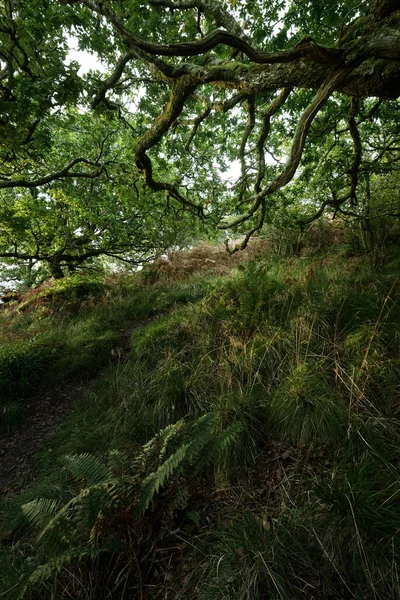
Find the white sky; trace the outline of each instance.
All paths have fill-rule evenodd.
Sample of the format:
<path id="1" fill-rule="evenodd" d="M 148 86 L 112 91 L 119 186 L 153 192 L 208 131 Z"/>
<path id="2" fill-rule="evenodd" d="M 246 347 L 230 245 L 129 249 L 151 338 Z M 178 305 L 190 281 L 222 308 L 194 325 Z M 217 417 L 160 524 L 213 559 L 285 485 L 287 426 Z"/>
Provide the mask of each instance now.
<path id="1" fill-rule="evenodd" d="M 69 46 L 69 51 L 66 62 L 68 64 L 73 61 L 77 62 L 81 65 L 78 72 L 80 76 L 86 73 L 90 70 L 98 70 L 104 73 L 105 69 L 98 57 L 95 55 L 83 50 L 78 50 L 78 40 L 72 36 L 69 36 L 68 42 Z"/>

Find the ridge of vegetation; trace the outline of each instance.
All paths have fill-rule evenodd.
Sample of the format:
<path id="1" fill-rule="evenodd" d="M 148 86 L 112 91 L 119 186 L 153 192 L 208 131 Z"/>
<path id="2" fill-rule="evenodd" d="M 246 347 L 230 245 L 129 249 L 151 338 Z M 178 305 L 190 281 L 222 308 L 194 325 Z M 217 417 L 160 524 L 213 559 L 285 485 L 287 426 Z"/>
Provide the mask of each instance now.
<path id="1" fill-rule="evenodd" d="M 67 278 L 31 293 L 2 313 L 2 390 L 8 389 L 10 401 L 3 395 L 2 414 L 8 417 L 7 427 L 14 426 L 9 406 L 27 397 L 40 379 L 50 390 L 63 374 L 66 380 L 103 369 L 84 398 L 78 401 L 58 433 L 43 448 L 36 461 L 36 479 L 27 491 L 1 503 L 2 544 L 0 597 L 11 599 L 115 598 L 281 599 L 396 599 L 400 594 L 398 567 L 400 370 L 399 256 L 395 247 L 390 249 L 387 263 L 374 270 L 367 257 L 346 255 L 344 246 L 330 253 L 280 259 L 269 254 L 236 267 L 223 277 L 216 262 L 206 262 L 205 247 L 197 274 L 182 257 L 182 270 L 158 263 L 133 276 L 120 276 L 106 282 Z M 121 329 L 132 332 L 123 350 L 116 342 Z"/>

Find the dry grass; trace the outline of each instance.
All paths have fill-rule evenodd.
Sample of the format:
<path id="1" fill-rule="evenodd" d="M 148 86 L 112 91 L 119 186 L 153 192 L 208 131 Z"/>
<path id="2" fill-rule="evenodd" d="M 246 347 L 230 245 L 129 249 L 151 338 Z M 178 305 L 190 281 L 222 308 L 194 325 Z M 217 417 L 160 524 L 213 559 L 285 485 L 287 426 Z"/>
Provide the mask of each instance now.
<path id="1" fill-rule="evenodd" d="M 144 272 L 145 278 L 151 281 L 156 281 L 172 279 L 176 281 L 184 279 L 189 276 L 195 274 L 203 274 L 208 273 L 220 276 L 228 274 L 234 269 L 249 262 L 259 260 L 266 256 L 270 250 L 270 246 L 268 242 L 259 238 L 255 238 L 250 241 L 248 246 L 244 251 L 230 255 L 223 244 L 211 246 L 205 242 L 201 243 L 190 249 L 184 250 L 170 251 L 166 257 L 157 259 L 154 263 L 145 267 Z"/>

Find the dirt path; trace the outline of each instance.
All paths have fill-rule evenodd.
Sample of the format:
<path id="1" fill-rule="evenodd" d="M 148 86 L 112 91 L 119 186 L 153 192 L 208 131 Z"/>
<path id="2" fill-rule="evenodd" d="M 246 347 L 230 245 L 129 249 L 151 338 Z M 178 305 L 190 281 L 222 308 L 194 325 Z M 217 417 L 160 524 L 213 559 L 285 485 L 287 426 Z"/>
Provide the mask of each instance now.
<path id="1" fill-rule="evenodd" d="M 32 457 L 55 433 L 74 404 L 86 391 L 88 384 L 84 385 L 79 383 L 50 392 L 45 392 L 41 395 L 24 402 L 22 413 L 23 421 L 21 426 L 9 432 L 5 432 L 0 435 L 0 496 L 7 497 L 23 490 L 32 478 Z"/>
<path id="2" fill-rule="evenodd" d="M 86 395 L 95 379 L 99 378 L 110 365 L 124 362 L 130 354 L 130 340 L 133 330 L 149 323 L 162 317 L 165 313 L 161 313 L 146 319 L 129 328 L 119 330 L 119 339 L 111 351 L 108 365 L 101 365 L 97 373 L 89 379 L 74 382 L 52 390 L 45 390 L 39 395 L 24 402 L 22 408 L 22 426 L 7 432 L 0 433 L 0 498 L 6 498 L 24 491 L 33 478 L 34 454 L 41 449 L 48 440 L 57 432 L 76 402 Z"/>
<path id="3" fill-rule="evenodd" d="M 0 497 L 9 497 L 24 490 L 33 478 L 33 455 L 57 432 L 76 402 L 80 400 L 88 392 L 93 381 L 98 378 L 111 365 L 125 360 L 129 353 L 132 329 L 121 330 L 118 342 L 111 351 L 109 365 L 102 365 L 97 373 L 88 380 L 74 382 L 52 390 L 44 390 L 43 393 L 24 402 L 22 408 L 22 426 L 0 434 Z"/>

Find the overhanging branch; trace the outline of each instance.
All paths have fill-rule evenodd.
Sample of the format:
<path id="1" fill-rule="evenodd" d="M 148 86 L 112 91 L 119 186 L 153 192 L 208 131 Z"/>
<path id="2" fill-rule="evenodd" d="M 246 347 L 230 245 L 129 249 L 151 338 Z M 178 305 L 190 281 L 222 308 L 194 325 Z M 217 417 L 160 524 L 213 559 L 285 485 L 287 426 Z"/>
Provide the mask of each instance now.
<path id="1" fill-rule="evenodd" d="M 107 163 L 100 164 L 82 157 L 72 159 L 65 167 L 56 172 L 52 173 L 33 179 L 17 179 L 2 181 L 0 181 L 0 189 L 7 189 L 19 187 L 28 188 L 36 188 L 56 180 L 67 178 L 80 178 L 93 179 L 99 177 Z M 84 164 L 95 168 L 92 172 L 74 172 L 70 170 L 77 164 Z"/>
<path id="2" fill-rule="evenodd" d="M 153 177 L 152 161 L 147 154 L 148 150 L 153 147 L 159 142 L 179 116 L 182 111 L 186 101 L 195 90 L 196 86 L 191 77 L 187 80 L 183 79 L 173 83 L 169 101 L 163 111 L 154 121 L 149 129 L 136 144 L 135 153 L 135 162 L 138 169 L 142 174 L 147 185 L 154 191 L 167 191 L 169 194 L 183 205 L 195 210 L 198 214 L 202 214 L 202 207 L 192 202 L 182 195 L 179 190 L 179 186 L 166 182 L 157 181 Z"/>
<path id="3" fill-rule="evenodd" d="M 255 195 L 253 203 L 249 211 L 241 215 L 232 221 L 220 224 L 220 229 L 227 229 L 241 224 L 249 220 L 260 207 L 264 199 L 289 183 L 293 177 L 300 162 L 309 130 L 313 121 L 320 110 L 339 84 L 349 74 L 349 68 L 340 68 L 330 77 L 320 89 L 312 101 L 304 111 L 299 120 L 290 151 L 288 159 L 282 172 L 269 183 L 265 188 Z"/>
<path id="4" fill-rule="evenodd" d="M 175 57 L 188 57 L 202 55 L 212 50 L 219 45 L 225 45 L 244 53 L 253 63 L 264 64 L 288 63 L 303 58 L 307 58 L 318 63 L 333 65 L 337 65 L 342 61 L 343 55 L 342 51 L 338 49 L 325 47 L 317 44 L 311 39 L 307 38 L 291 49 L 273 53 L 268 53 L 257 50 L 245 39 L 233 33 L 220 29 L 213 31 L 200 40 L 189 42 L 166 44 L 158 44 L 146 41 L 125 26 L 123 22 L 112 10 L 109 6 L 96 0 L 81 0 L 85 5 L 93 11 L 107 18 L 131 48 L 137 48 L 151 55 Z"/>

